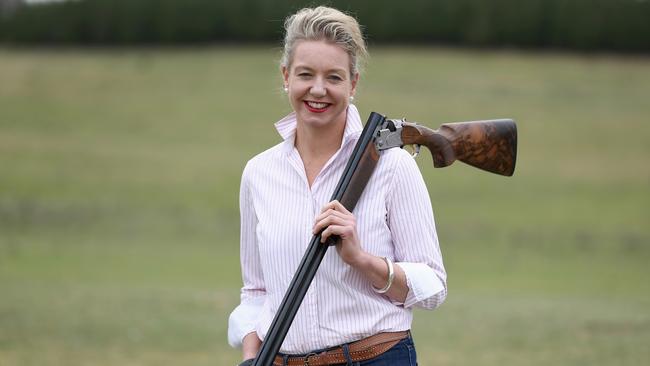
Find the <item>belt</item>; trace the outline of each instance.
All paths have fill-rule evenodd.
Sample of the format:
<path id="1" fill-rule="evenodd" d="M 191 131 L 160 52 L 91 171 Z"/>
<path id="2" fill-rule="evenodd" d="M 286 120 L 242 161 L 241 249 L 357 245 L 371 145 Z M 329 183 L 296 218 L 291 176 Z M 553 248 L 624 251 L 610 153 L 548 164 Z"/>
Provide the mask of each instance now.
<path id="1" fill-rule="evenodd" d="M 380 333 L 348 344 L 350 356 L 353 362 L 358 362 L 367 360 L 375 357 L 387 351 L 394 346 L 401 340 L 409 336 L 409 331 L 403 331 L 399 332 L 388 332 Z M 289 356 L 287 366 L 314 366 L 344 364 L 348 361 L 341 345 L 338 347 L 318 353 L 313 353 L 303 356 Z M 282 356 L 276 356 L 273 365 L 278 366 L 284 365 Z"/>

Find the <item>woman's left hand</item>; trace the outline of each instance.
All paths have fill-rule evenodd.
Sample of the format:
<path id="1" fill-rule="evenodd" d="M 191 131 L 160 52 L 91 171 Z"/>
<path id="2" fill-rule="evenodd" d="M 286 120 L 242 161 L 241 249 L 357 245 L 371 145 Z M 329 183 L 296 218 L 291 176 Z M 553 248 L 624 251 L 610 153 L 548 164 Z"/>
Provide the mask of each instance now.
<path id="1" fill-rule="evenodd" d="M 321 242 L 324 243 L 332 235 L 338 235 L 342 240 L 336 245 L 338 253 L 344 262 L 352 266 L 356 266 L 363 257 L 365 253 L 361 248 L 356 228 L 356 217 L 350 212 L 338 201 L 334 200 L 325 205 L 315 220 L 315 224 L 313 228 L 313 233 L 316 234 L 325 228 L 321 236 Z"/>

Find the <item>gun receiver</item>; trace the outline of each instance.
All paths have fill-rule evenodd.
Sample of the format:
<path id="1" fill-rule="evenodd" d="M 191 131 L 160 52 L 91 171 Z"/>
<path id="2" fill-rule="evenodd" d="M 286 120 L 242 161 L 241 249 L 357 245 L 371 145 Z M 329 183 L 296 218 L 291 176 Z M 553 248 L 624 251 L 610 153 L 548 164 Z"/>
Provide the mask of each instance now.
<path id="1" fill-rule="evenodd" d="M 421 145 L 425 146 L 431 151 L 434 167 L 439 168 L 448 166 L 457 160 L 480 169 L 506 176 L 512 176 L 515 168 L 517 147 L 517 131 L 515 122 L 510 119 L 475 121 L 443 124 L 439 129 L 433 130 L 415 123 L 397 120 L 387 120 L 386 127 L 378 132 L 377 143 L 378 150 L 407 145 L 414 145 L 418 152 Z"/>

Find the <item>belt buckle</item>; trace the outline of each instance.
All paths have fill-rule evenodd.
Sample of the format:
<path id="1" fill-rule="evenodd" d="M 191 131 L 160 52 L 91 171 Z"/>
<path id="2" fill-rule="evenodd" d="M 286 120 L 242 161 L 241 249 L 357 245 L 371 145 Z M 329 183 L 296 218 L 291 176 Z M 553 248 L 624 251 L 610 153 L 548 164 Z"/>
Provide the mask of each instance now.
<path id="1" fill-rule="evenodd" d="M 313 352 L 308 354 L 307 354 L 304 361 L 303 366 L 310 366 L 309 358 L 313 356 L 318 356 L 318 354 Z"/>

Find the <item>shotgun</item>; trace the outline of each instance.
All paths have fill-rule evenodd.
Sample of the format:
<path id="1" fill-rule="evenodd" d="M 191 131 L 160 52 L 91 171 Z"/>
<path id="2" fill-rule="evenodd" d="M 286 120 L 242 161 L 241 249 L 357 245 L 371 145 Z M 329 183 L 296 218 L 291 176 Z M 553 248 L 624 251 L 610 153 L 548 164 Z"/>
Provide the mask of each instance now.
<path id="1" fill-rule="evenodd" d="M 434 167 L 439 168 L 448 166 L 457 160 L 478 168 L 497 174 L 508 176 L 513 175 L 516 160 L 517 140 L 516 124 L 509 119 L 465 122 L 444 124 L 436 130 L 403 120 L 389 119 L 372 111 L 332 196 L 331 200 L 339 200 L 351 213 L 371 177 L 383 150 L 412 145 L 417 155 L 421 146 L 426 146 L 432 153 Z M 334 236 L 329 237 L 326 245 L 320 244 L 322 232 L 313 236 L 283 299 L 259 351 L 254 360 L 249 360 L 241 365 L 271 366 L 282 344 L 317 270 L 329 247 L 337 243 L 338 238 Z"/>

